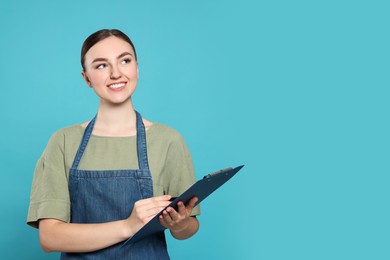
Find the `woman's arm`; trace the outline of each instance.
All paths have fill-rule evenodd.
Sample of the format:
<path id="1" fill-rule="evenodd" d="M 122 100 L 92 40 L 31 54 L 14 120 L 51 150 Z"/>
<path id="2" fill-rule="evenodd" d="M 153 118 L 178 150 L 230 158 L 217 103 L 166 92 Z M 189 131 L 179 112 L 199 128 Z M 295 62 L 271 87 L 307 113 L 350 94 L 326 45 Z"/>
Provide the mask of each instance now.
<path id="1" fill-rule="evenodd" d="M 130 232 L 125 220 L 99 224 L 80 224 L 68 223 L 54 219 L 41 219 L 39 222 L 39 232 L 41 245 L 44 251 L 49 252 L 59 251 L 62 252 L 86 252 L 95 251 L 110 246 L 123 240 L 127 237 Z"/>
<path id="2" fill-rule="evenodd" d="M 127 219 L 104 223 L 94 224 L 84 224 L 68 223 L 54 219 L 41 219 L 39 222 L 39 232 L 41 245 L 44 251 L 49 252 L 57 251 L 64 252 L 89 252 L 99 250 L 120 242 L 132 236 L 144 225 L 159 212 L 169 204 L 171 196 L 165 195 L 163 196 L 155 197 L 138 201 L 135 204 L 132 213 Z"/>

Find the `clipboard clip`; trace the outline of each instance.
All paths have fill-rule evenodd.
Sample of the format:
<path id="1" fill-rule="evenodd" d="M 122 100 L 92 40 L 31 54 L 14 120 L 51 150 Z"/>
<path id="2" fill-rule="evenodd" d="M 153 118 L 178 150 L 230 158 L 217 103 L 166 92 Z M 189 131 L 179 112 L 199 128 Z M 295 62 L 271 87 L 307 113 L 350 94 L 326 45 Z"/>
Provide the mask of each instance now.
<path id="1" fill-rule="evenodd" d="M 229 171 L 233 169 L 234 168 L 230 167 L 228 168 L 222 169 L 218 171 L 212 173 L 204 176 L 203 179 L 209 178 L 215 175 L 223 173 Z"/>

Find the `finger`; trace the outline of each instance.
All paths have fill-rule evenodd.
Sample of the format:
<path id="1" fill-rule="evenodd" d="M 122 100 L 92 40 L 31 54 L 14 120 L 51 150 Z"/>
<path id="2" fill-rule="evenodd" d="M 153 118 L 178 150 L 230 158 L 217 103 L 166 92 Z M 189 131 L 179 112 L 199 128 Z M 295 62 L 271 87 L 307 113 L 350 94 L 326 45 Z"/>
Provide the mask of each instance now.
<path id="1" fill-rule="evenodd" d="M 147 200 L 141 201 L 137 201 L 134 206 L 134 207 L 142 210 L 143 211 L 152 210 L 150 209 L 159 208 L 163 208 L 169 205 L 170 203 L 170 201 L 169 200 L 149 199 Z"/>
<path id="2" fill-rule="evenodd" d="M 173 221 L 169 213 L 165 210 L 164 210 L 162 214 L 161 215 L 161 216 L 168 227 L 172 225 Z"/>
<path id="3" fill-rule="evenodd" d="M 187 208 L 181 200 L 180 203 L 179 201 L 177 205 L 178 207 L 178 212 L 181 216 L 186 217 L 184 216 L 188 215 L 188 212 Z"/>
<path id="4" fill-rule="evenodd" d="M 145 215 L 143 216 L 148 217 L 153 217 L 164 209 L 166 207 L 154 207 L 156 208 L 152 208 L 145 211 Z"/>
<path id="5" fill-rule="evenodd" d="M 173 221 L 169 218 L 171 217 L 166 213 L 166 215 L 162 214 L 159 217 L 159 218 L 161 225 L 162 225 L 166 228 L 169 228 L 170 227 L 170 223 Z"/>
<path id="6" fill-rule="evenodd" d="M 150 207 L 148 208 L 161 207 L 166 207 L 171 203 L 168 201 L 158 201 L 156 202 L 151 202 L 148 206 Z"/>
<path id="7" fill-rule="evenodd" d="M 177 221 L 179 218 L 180 217 L 178 213 L 174 208 L 170 207 L 166 210 L 168 214 L 172 220 L 173 221 Z M 185 213 L 184 214 L 185 216 Z"/>
<path id="8" fill-rule="evenodd" d="M 152 213 L 150 214 L 156 214 L 160 212 L 168 206 L 169 206 L 170 202 L 168 201 L 161 201 L 159 202 L 148 204 L 146 208 L 145 206 L 145 211 L 148 211 Z"/>
<path id="9" fill-rule="evenodd" d="M 156 200 L 159 200 L 168 201 L 173 197 L 170 195 L 163 195 L 161 196 L 152 197 Z"/>
<path id="10" fill-rule="evenodd" d="M 168 201 L 169 203 L 169 200 L 173 197 L 169 195 L 163 195 L 161 196 L 153 197 L 145 199 L 143 199 L 136 202 L 142 206 L 143 205 L 144 205 L 148 204 L 153 203 L 164 201 Z"/>
<path id="11" fill-rule="evenodd" d="M 162 216 L 161 214 L 159 217 L 160 224 L 164 227 L 167 228 L 167 225 L 163 217 Z"/>
<path id="12" fill-rule="evenodd" d="M 195 205 L 198 200 L 198 199 L 197 197 L 193 197 L 186 206 L 187 211 L 188 210 L 191 210 L 192 212 L 192 210 L 195 206 Z"/>
<path id="13" fill-rule="evenodd" d="M 155 202 L 150 201 L 149 203 L 141 206 L 138 205 L 138 206 L 134 208 L 134 212 L 138 215 L 140 219 L 152 218 L 153 217 L 160 212 L 169 205 L 169 202 L 165 201 Z"/>

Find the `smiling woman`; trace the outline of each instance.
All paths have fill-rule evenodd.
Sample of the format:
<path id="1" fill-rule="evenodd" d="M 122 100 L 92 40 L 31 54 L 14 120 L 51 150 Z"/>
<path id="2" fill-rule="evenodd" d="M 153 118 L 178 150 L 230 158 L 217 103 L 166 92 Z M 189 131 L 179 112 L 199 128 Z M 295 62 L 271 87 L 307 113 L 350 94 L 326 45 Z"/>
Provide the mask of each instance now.
<path id="1" fill-rule="evenodd" d="M 138 82 L 138 65 L 135 56 L 134 48 L 127 42 L 114 36 L 111 36 L 93 45 L 86 53 L 84 60 L 84 67 L 82 74 L 87 84 L 93 88 L 96 93 L 100 98 L 100 108 L 125 102 L 131 103 L 131 96 L 135 90 Z"/>
<path id="2" fill-rule="evenodd" d="M 34 175 L 27 224 L 38 228 L 42 247 L 45 251 L 58 251 L 63 252 L 60 259 L 169 259 L 163 232 L 152 235 L 129 247 L 121 249 L 121 241 L 128 239 L 146 223 L 169 204 L 171 197 L 180 195 L 195 179 L 191 156 L 181 135 L 170 127 L 144 119 L 133 107 L 132 97 L 138 82 L 138 66 L 136 52 L 133 44 L 129 38 L 119 30 L 101 30 L 86 38 L 81 52 L 82 74 L 85 81 L 98 95 L 100 102 L 96 117 L 87 122 L 61 129 L 54 133 L 37 164 Z M 186 205 L 179 203 L 178 210 L 169 207 L 160 215 L 160 221 L 176 239 L 187 239 L 197 232 L 199 225 L 196 215 L 200 212 L 198 207 L 194 207 L 198 198 L 194 198 Z"/>

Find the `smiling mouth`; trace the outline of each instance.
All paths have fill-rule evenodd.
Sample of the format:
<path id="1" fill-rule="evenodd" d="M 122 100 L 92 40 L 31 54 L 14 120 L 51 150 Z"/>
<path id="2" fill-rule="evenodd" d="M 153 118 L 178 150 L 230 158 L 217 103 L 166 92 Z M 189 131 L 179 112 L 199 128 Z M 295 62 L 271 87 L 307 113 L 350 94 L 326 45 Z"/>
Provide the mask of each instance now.
<path id="1" fill-rule="evenodd" d="M 108 85 L 109 88 L 112 89 L 117 89 L 125 86 L 125 83 L 116 83 Z"/>

